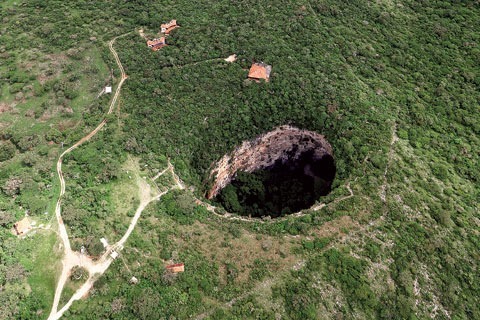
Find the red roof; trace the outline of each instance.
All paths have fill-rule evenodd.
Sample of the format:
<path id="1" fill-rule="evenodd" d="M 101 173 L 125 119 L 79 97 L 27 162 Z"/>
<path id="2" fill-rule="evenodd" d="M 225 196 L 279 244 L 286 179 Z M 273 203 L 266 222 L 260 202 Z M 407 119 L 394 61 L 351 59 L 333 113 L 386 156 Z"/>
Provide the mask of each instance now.
<path id="1" fill-rule="evenodd" d="M 178 264 L 174 264 L 166 266 L 167 269 L 178 267 L 184 266 L 184 264 L 182 263 L 176 263 Z"/>
<path id="2" fill-rule="evenodd" d="M 166 267 L 166 269 L 173 273 L 185 272 L 184 271 L 184 265 L 183 263 L 179 263 L 177 264 L 173 264 Z"/>
<path id="3" fill-rule="evenodd" d="M 267 65 L 263 63 L 253 63 L 249 71 L 248 78 L 259 80 L 259 79 L 263 79 L 266 81 L 270 80 L 269 79 L 270 74 L 271 70 L 271 66 Z"/>
<path id="4" fill-rule="evenodd" d="M 150 40 L 147 41 L 147 46 L 153 50 L 155 51 L 158 50 L 164 46 L 168 45 L 166 43 L 165 37 L 161 37 L 161 38 Z"/>
<path id="5" fill-rule="evenodd" d="M 171 20 L 170 22 L 163 24 L 161 24 L 161 31 L 165 33 L 165 34 L 169 34 L 171 31 L 177 27 L 178 27 L 177 22 L 176 20 Z"/>

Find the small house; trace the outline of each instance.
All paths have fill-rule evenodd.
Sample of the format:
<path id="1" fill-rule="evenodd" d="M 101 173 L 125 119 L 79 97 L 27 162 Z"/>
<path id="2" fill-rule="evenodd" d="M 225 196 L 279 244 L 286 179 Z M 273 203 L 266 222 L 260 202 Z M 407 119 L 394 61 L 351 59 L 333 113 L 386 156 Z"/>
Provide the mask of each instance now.
<path id="1" fill-rule="evenodd" d="M 155 39 L 147 41 L 147 46 L 153 50 L 154 51 L 156 51 L 167 45 L 166 42 L 165 37 Z"/>
<path id="2" fill-rule="evenodd" d="M 105 93 L 111 93 L 112 91 L 112 87 L 110 86 L 106 86 L 105 89 Z"/>
<path id="3" fill-rule="evenodd" d="M 15 223 L 14 226 L 15 231 L 17 235 L 22 235 L 26 234 L 30 229 L 31 231 L 31 224 L 28 218 L 26 217 L 21 220 Z"/>
<path id="4" fill-rule="evenodd" d="M 133 285 L 138 284 L 139 280 L 134 276 L 133 275 L 131 279 L 130 279 L 129 283 Z"/>
<path id="5" fill-rule="evenodd" d="M 108 244 L 108 242 L 105 238 L 101 238 L 100 241 L 104 247 L 105 248 L 107 248 Z"/>
<path id="6" fill-rule="evenodd" d="M 112 251 L 110 255 L 111 258 L 115 260 L 118 256 L 119 255 L 118 252 L 114 251 Z"/>
<path id="7" fill-rule="evenodd" d="M 271 65 L 268 65 L 262 62 L 260 63 L 253 63 L 249 71 L 248 78 L 254 80 L 258 82 L 262 79 L 266 81 L 267 82 L 269 81 L 270 75 L 272 69 Z"/>
<path id="8" fill-rule="evenodd" d="M 166 266 L 166 269 L 174 273 L 184 272 L 184 264 L 182 263 L 177 263 L 179 264 L 174 264 Z"/>
<path id="9" fill-rule="evenodd" d="M 227 61 L 225 62 L 229 62 L 231 63 L 236 61 L 237 59 L 237 55 L 235 54 L 233 54 L 223 60 Z"/>
<path id="10" fill-rule="evenodd" d="M 177 22 L 176 20 L 171 20 L 170 22 L 163 24 L 161 24 L 161 32 L 167 35 L 173 30 L 178 27 Z"/>

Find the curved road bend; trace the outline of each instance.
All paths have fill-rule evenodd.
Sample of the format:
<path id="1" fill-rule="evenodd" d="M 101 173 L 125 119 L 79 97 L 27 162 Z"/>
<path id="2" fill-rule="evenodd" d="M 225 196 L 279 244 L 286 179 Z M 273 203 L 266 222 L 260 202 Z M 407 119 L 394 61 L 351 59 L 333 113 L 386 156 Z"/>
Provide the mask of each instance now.
<path id="1" fill-rule="evenodd" d="M 58 319 L 61 315 L 57 316 L 57 310 L 63 288 L 68 278 L 68 275 L 72 267 L 80 264 L 81 255 L 77 252 L 72 251 L 67 232 L 61 216 L 61 202 L 62 198 L 65 193 L 65 182 L 62 170 L 62 161 L 65 155 L 66 155 L 77 148 L 82 144 L 92 138 L 99 130 L 103 128 L 106 123 L 106 119 L 103 119 L 101 123 L 91 132 L 82 138 L 69 148 L 64 151 L 60 156 L 57 162 L 57 172 L 60 183 L 60 191 L 56 206 L 55 213 L 58 224 L 60 238 L 63 243 L 64 251 L 64 256 L 62 260 L 62 271 L 56 287 L 52 308 L 48 319 Z M 127 76 L 116 52 L 113 46 L 115 40 L 128 34 L 128 33 L 117 37 L 109 42 L 109 48 L 112 53 L 121 72 L 121 79 L 118 85 L 106 115 L 108 115 L 112 113 L 117 100 L 120 94 L 121 87 L 127 78 Z M 92 261 L 83 257 L 82 262 L 87 265 L 87 269 L 94 271 L 96 269 Z"/>

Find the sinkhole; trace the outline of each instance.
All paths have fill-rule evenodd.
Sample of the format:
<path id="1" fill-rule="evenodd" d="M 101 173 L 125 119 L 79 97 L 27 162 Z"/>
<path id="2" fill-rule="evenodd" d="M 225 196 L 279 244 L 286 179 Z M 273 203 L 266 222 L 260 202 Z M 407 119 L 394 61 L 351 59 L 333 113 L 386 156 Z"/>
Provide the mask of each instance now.
<path id="1" fill-rule="evenodd" d="M 252 140 L 245 141 L 231 153 L 226 155 L 214 165 L 214 169 L 210 172 L 210 181 L 213 181 L 206 195 L 208 199 L 212 199 L 220 204 L 229 212 L 245 216 L 258 217 L 270 216 L 274 218 L 286 215 L 310 208 L 321 196 L 325 196 L 331 191 L 331 187 L 336 171 L 332 148 L 324 136 L 312 131 L 304 130 L 289 126 L 281 126 Z"/>

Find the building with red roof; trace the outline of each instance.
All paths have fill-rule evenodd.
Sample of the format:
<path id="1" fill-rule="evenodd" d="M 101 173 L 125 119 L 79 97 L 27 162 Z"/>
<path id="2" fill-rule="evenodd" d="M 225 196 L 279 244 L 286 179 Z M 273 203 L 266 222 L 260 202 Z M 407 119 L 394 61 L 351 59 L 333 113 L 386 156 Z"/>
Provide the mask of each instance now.
<path id="1" fill-rule="evenodd" d="M 156 51 L 167 45 L 165 37 L 155 39 L 147 41 L 147 46 L 153 50 L 154 51 Z"/>
<path id="2" fill-rule="evenodd" d="M 248 78 L 254 80 L 258 82 L 262 79 L 268 82 L 269 80 L 272 67 L 262 62 L 260 63 L 253 63 L 249 71 Z"/>
<path id="3" fill-rule="evenodd" d="M 184 272 L 184 264 L 182 263 L 176 263 L 178 264 L 174 264 L 166 266 L 166 269 L 174 273 Z"/>
<path id="4" fill-rule="evenodd" d="M 178 27 L 179 27 L 176 20 L 171 20 L 170 22 L 163 24 L 161 24 L 161 32 L 167 35 L 173 30 Z"/>

